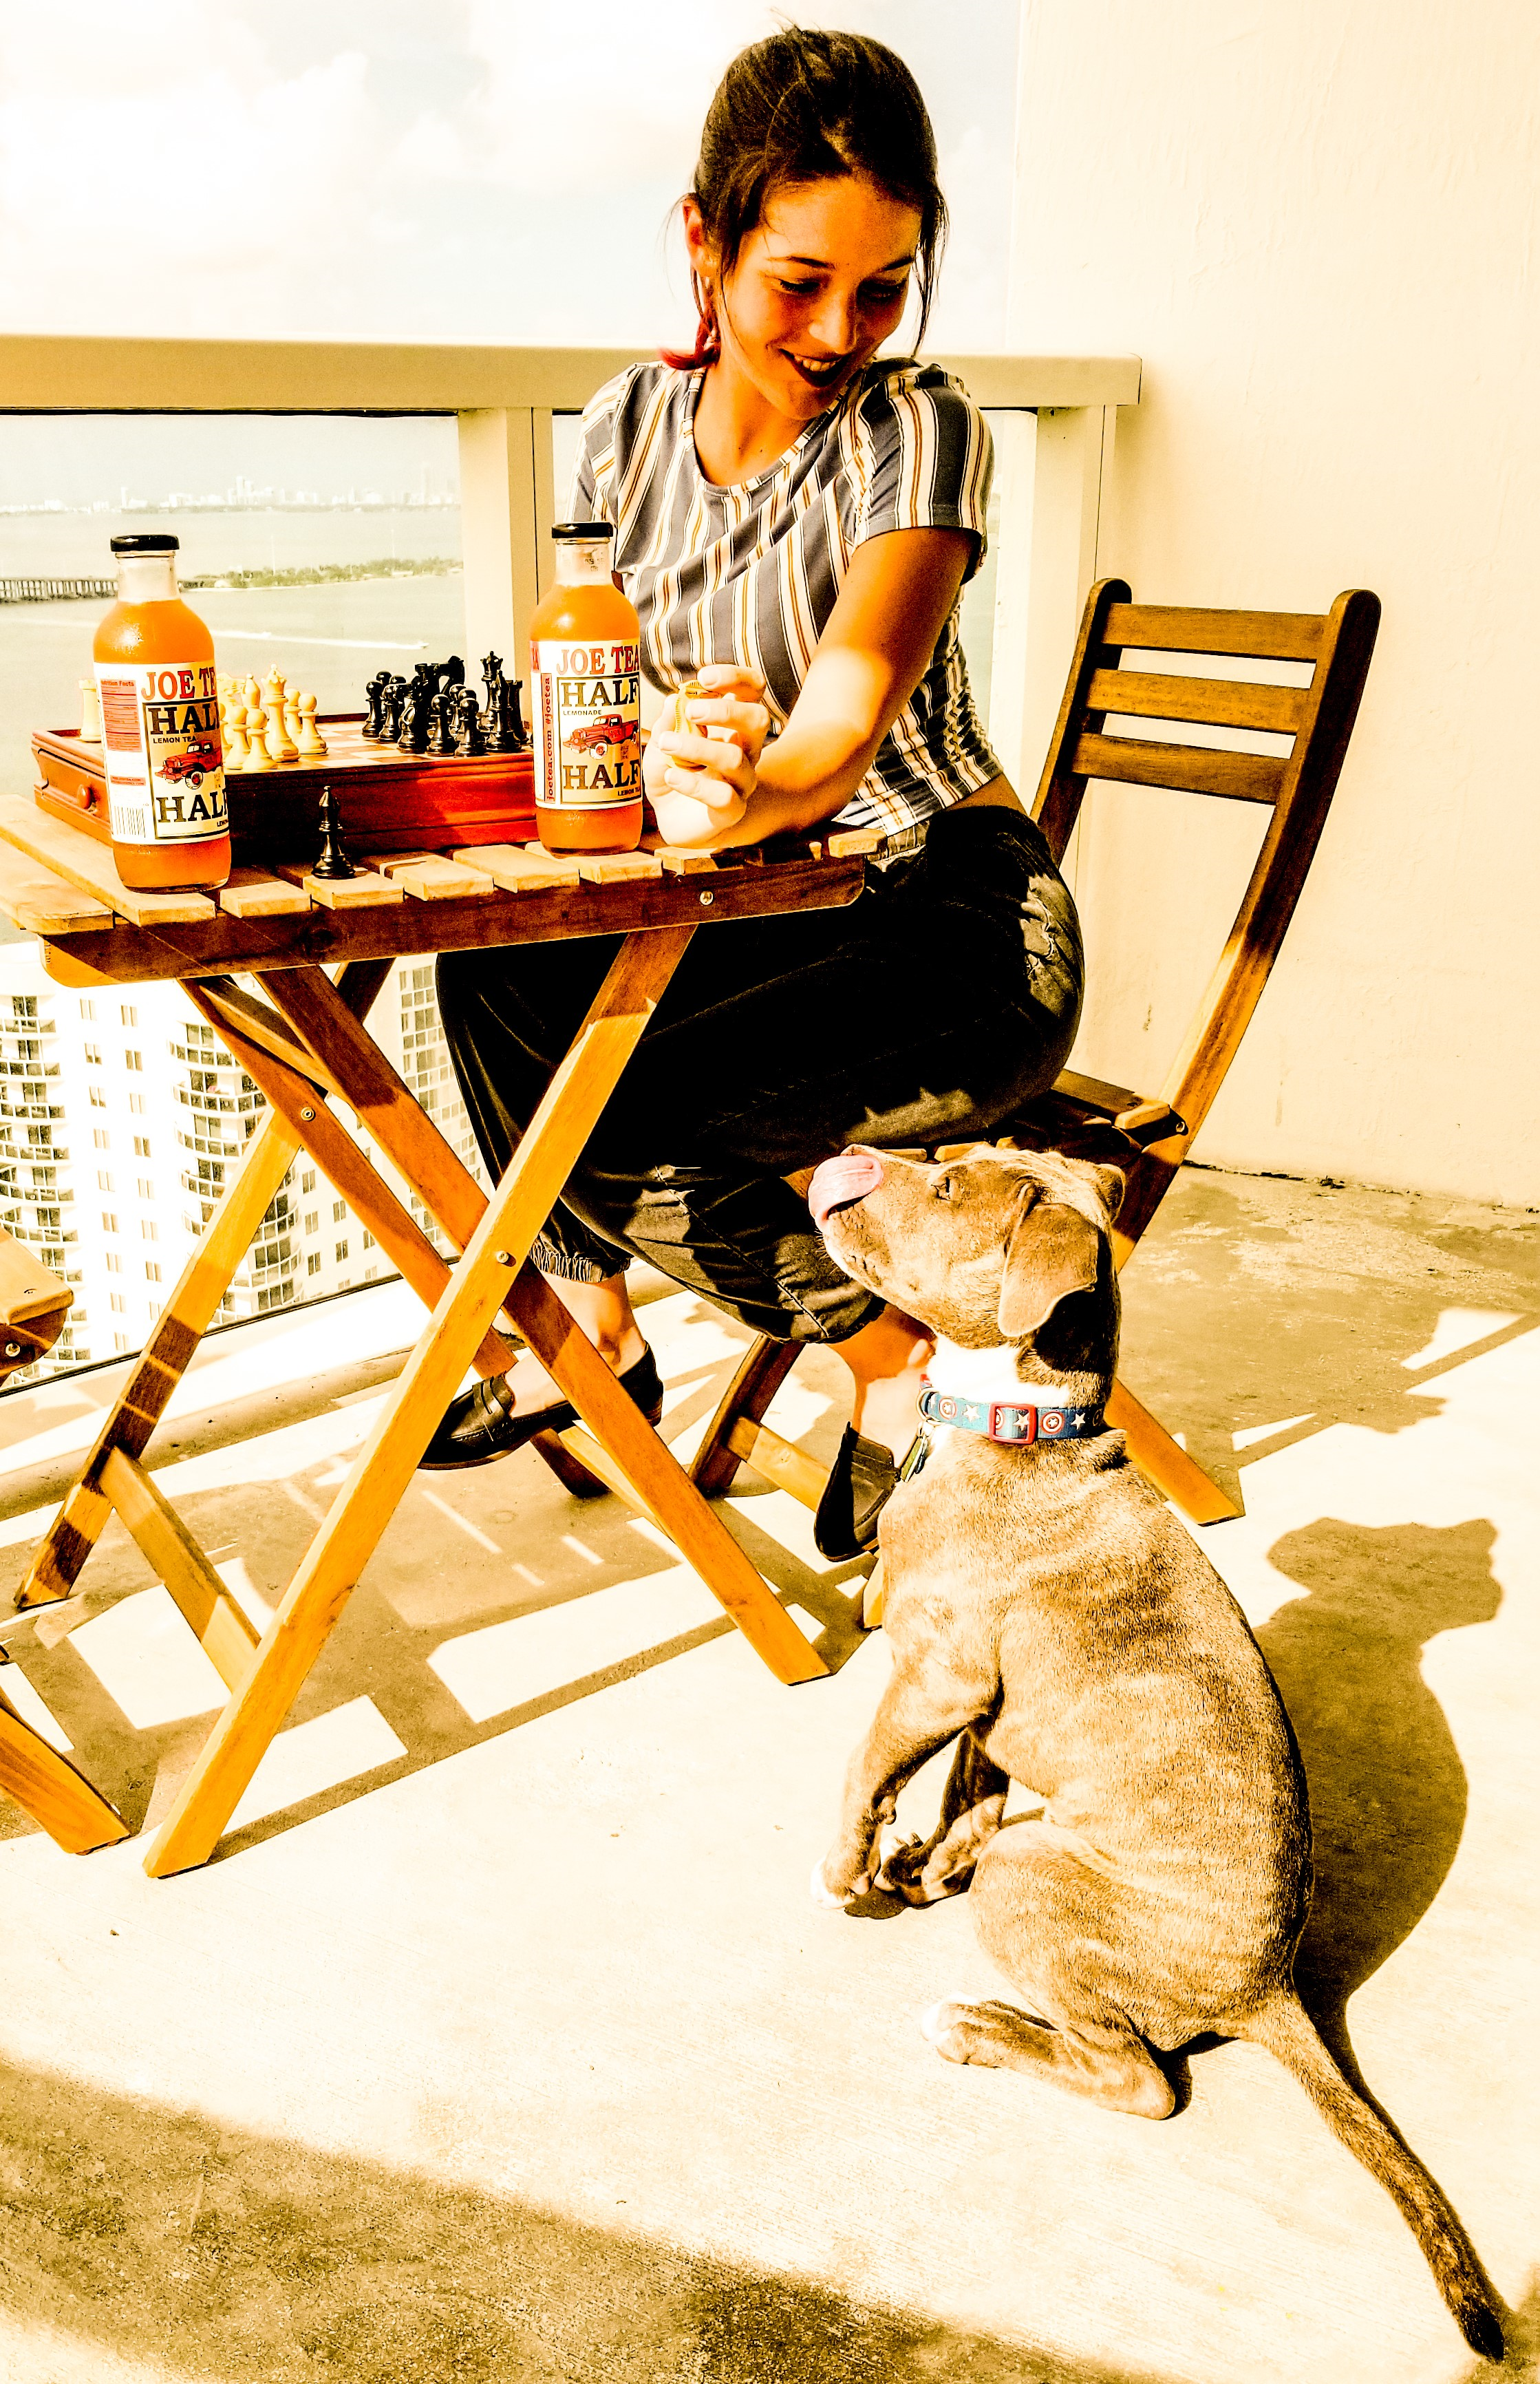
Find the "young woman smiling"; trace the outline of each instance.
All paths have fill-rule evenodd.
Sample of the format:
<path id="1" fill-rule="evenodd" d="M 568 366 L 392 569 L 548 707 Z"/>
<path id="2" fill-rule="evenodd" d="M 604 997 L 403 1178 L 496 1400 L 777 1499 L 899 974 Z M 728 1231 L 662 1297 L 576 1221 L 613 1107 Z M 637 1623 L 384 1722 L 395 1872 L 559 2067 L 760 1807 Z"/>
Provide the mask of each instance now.
<path id="1" fill-rule="evenodd" d="M 909 69 L 877 41 L 790 29 L 736 57 L 713 100 L 683 219 L 701 323 L 694 352 L 627 370 L 584 413 L 571 512 L 614 526 L 616 570 L 640 617 L 644 675 L 670 699 L 646 747 L 643 784 L 664 841 L 714 851 L 828 822 L 885 831 L 861 898 L 850 909 L 728 925 L 696 937 L 534 1252 L 535 1261 L 645 1411 L 657 1415 L 663 1389 L 626 1293 L 625 1266 L 634 1254 L 760 1332 L 832 1344 L 852 1374 L 852 1416 L 816 1527 L 830 1558 L 865 1546 L 913 1429 L 925 1333 L 839 1273 L 788 1178 L 856 1141 L 925 1143 L 982 1134 L 1060 1072 L 1079 1019 L 1082 949 L 1072 899 L 992 752 L 974 709 L 958 630 L 959 594 L 983 555 L 992 451 L 983 417 L 956 379 L 931 365 L 877 359 L 917 288 L 923 337 L 946 225 L 931 126 Z M 458 1079 L 489 1169 L 500 1173 L 615 950 L 598 939 L 442 958 L 440 1003 Z M 443 1468 L 482 1463 L 572 1418 L 529 1360 L 453 1402 L 424 1461 Z"/>

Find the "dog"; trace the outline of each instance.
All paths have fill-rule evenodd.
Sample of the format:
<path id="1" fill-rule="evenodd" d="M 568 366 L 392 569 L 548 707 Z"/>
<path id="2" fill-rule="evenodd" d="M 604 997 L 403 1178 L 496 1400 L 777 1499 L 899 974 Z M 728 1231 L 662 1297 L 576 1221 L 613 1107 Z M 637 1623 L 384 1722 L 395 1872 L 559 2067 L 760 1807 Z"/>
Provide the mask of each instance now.
<path id="1" fill-rule="evenodd" d="M 1292 1969 L 1312 1885 L 1308 1794 L 1295 1738 L 1261 1649 L 1216 1572 L 1099 1420 L 1115 1371 L 1120 1303 L 1108 1232 L 1124 1186 L 1118 1172 L 1051 1153 L 980 1152 L 934 1166 L 853 1147 L 813 1173 L 809 1206 L 838 1266 L 938 1336 L 924 1409 L 936 1422 L 931 1453 L 884 1508 L 879 1533 L 893 1675 L 847 1773 L 838 1832 L 813 1881 L 817 1900 L 838 1906 L 881 1884 L 917 1905 L 969 1889 L 979 1939 L 1025 2004 L 936 2005 L 920 2024 L 944 2058 L 1021 2070 L 1119 2111 L 1161 2119 L 1176 2105 L 1161 2057 L 1208 2033 L 1261 2043 L 1298 2080 L 1332 2130 L 1387 2191 L 1408 2222 L 1469 2345 L 1493 2361 L 1505 2350 L 1498 2313 L 1464 2231 L 1433 2179 L 1342 2073 L 1296 1996 Z M 891 1831 L 898 1792 L 930 1757 L 958 1741 L 937 1831 L 923 1844 Z M 1011 1780 L 1043 1798 L 1042 1811 L 1001 1826 Z"/>

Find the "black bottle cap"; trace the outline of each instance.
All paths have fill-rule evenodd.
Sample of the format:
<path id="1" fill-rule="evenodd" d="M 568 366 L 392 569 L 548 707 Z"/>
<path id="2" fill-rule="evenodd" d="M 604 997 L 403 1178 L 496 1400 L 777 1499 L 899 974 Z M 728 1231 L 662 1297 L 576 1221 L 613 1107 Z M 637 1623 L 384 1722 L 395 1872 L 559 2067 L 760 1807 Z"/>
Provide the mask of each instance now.
<path id="1" fill-rule="evenodd" d="M 167 533 L 147 533 L 114 536 L 110 541 L 111 552 L 118 555 L 135 555 L 174 553 L 180 549 L 178 536 Z"/>

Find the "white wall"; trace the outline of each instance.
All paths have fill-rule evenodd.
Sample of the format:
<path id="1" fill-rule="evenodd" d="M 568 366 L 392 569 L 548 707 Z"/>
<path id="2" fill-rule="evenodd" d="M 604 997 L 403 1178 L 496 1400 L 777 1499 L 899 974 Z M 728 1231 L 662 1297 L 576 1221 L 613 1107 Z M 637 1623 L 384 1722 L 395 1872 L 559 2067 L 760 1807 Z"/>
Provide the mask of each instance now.
<path id="1" fill-rule="evenodd" d="M 1099 563 L 1149 601 L 1322 611 L 1343 587 L 1375 588 L 1385 611 L 1360 725 L 1312 875 L 1261 1008 L 1198 1149 L 1210 1161 L 1540 1204 L 1535 1046 L 1540 1010 L 1540 772 L 1535 728 L 1540 565 L 1537 445 L 1540 8 L 1509 0 L 1024 0 L 1010 346 L 1025 352 L 1137 350 L 1146 361 L 1142 405 L 1123 411 Z M 1108 788 L 1094 795 L 1076 871 L 1090 940 L 1091 992 L 1075 1064 L 1147 1088 L 1158 1084 L 1203 966 L 1145 961 L 1152 934 L 1179 950 L 1198 910 L 1211 950 L 1242 885 L 1260 824 L 1248 809 Z M 1195 842 L 1218 814 L 1218 858 L 1206 862 Z"/>

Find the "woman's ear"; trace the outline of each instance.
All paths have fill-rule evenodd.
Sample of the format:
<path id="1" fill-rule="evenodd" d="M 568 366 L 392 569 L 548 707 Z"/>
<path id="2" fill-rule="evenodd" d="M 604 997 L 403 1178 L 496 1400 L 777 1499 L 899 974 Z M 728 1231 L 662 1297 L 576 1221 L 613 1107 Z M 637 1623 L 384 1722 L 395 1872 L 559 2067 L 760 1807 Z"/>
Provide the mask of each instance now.
<path id="1" fill-rule="evenodd" d="M 682 218 L 688 255 L 691 267 L 700 276 L 710 277 L 712 266 L 711 244 L 698 200 L 691 193 L 681 201 Z"/>

